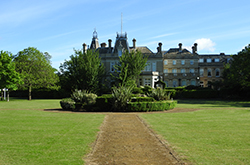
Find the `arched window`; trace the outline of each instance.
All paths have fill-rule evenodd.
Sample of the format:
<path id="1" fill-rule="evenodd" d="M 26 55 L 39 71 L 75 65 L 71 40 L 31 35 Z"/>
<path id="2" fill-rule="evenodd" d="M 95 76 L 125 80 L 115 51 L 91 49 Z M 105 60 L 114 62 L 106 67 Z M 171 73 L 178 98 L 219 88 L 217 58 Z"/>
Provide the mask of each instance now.
<path id="1" fill-rule="evenodd" d="M 207 69 L 207 76 L 210 77 L 212 76 L 212 72 L 211 69 Z"/>
<path id="2" fill-rule="evenodd" d="M 217 68 L 216 67 L 215 73 L 216 77 L 220 77 L 220 70 Z"/>

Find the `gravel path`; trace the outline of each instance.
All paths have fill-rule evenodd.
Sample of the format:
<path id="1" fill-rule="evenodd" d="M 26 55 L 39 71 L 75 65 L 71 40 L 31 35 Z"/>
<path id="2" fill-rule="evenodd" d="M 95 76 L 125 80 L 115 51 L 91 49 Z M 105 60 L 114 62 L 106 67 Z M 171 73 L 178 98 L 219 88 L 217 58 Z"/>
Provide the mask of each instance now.
<path id="1" fill-rule="evenodd" d="M 117 165 L 142 165 L 153 165 L 184 164 L 177 160 L 163 142 L 157 138 L 153 132 L 148 128 L 136 114 L 131 114 L 117 113 L 115 114 L 110 114 L 106 115 L 105 120 L 101 127 L 101 131 L 100 131 L 96 142 L 91 153 L 86 157 L 85 161 L 87 165 L 102 165 L 106 164 Z"/>

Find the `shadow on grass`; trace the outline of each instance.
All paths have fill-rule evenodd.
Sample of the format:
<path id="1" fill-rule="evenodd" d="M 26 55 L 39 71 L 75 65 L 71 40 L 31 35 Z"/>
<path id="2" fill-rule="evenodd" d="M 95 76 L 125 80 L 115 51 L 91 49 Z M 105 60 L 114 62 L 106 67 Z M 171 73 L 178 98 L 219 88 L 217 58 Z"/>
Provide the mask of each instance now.
<path id="1" fill-rule="evenodd" d="M 240 101 L 224 100 L 211 100 L 195 99 L 182 99 L 177 101 L 179 102 L 177 103 L 184 104 L 203 104 L 205 108 L 206 107 L 212 107 L 210 106 L 215 107 L 250 107 L 250 101 Z"/>

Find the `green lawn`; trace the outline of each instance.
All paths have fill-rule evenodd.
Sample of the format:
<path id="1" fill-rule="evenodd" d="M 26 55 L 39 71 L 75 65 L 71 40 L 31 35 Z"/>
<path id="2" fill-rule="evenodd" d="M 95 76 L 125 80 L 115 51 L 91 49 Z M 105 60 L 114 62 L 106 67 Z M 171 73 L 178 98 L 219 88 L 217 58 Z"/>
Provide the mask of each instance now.
<path id="1" fill-rule="evenodd" d="M 90 147 L 89 145 L 96 139 L 97 132 L 99 131 L 99 127 L 104 119 L 104 115 L 98 114 L 65 113 L 43 111 L 40 109 L 53 109 L 60 108 L 59 100 L 34 100 L 30 101 L 24 100 L 12 100 L 9 102 L 0 101 L 0 164 L 76 164 L 83 164 L 83 156 L 89 151 Z"/>
<path id="2" fill-rule="evenodd" d="M 152 127 L 156 132 L 163 136 L 180 155 L 186 158 L 191 162 L 195 164 L 250 164 L 250 102 L 238 102 L 220 101 L 190 100 L 180 100 L 176 108 L 197 108 L 201 110 L 191 112 L 179 113 L 165 113 L 145 114 L 141 114 L 141 117 L 145 119 Z"/>

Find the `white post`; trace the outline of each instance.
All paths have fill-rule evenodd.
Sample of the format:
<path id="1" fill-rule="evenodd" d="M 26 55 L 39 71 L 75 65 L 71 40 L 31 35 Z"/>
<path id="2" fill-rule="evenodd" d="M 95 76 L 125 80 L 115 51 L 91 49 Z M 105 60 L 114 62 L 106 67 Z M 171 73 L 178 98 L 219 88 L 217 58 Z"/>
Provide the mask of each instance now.
<path id="1" fill-rule="evenodd" d="M 6 89 L 5 88 L 3 89 L 4 93 L 4 100 L 6 100 Z"/>
<path id="2" fill-rule="evenodd" d="M 6 89 L 7 91 L 7 100 L 9 103 L 9 94 L 8 89 Z"/>

